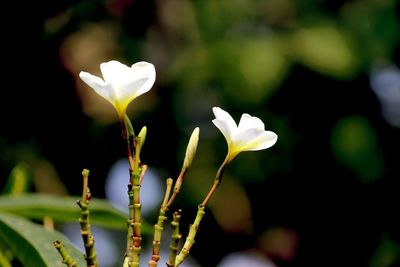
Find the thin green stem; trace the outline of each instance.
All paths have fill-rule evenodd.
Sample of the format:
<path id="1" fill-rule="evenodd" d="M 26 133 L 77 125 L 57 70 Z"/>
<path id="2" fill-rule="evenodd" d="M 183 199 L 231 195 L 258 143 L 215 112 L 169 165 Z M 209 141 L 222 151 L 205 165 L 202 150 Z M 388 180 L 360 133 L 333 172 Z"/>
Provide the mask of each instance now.
<path id="1" fill-rule="evenodd" d="M 127 244 L 127 251 L 128 263 L 130 267 L 134 266 L 137 267 L 139 266 L 139 262 L 141 250 L 141 215 L 140 192 L 140 174 L 131 171 L 131 179 L 133 184 L 128 184 L 129 209 L 128 229 Z M 140 171 L 139 169 L 135 172 Z"/>
<path id="2" fill-rule="evenodd" d="M 168 207 L 166 205 L 171 192 L 173 182 L 173 178 L 168 178 L 166 182 L 166 188 L 164 198 L 159 211 L 158 221 L 157 222 L 154 226 L 153 247 L 152 257 L 148 263 L 148 267 L 156 267 L 160 258 L 160 247 L 163 229 L 164 229 L 164 223 L 167 219 L 166 212 L 168 211 Z"/>
<path id="3" fill-rule="evenodd" d="M 176 257 L 175 262 L 175 267 L 180 265 L 189 252 L 195 241 L 195 237 L 198 231 L 200 223 L 205 213 L 205 208 L 202 204 L 198 206 L 198 211 L 195 219 L 189 230 L 188 236 L 186 237 L 184 245 L 180 252 Z"/>
<path id="4" fill-rule="evenodd" d="M 139 145 L 140 141 L 140 137 L 136 137 L 133 131 L 132 125 L 128 117 L 125 114 L 120 120 L 124 139 L 126 140 L 127 148 L 127 156 L 130 167 L 129 171 L 130 179 L 128 186 L 129 210 L 129 217 L 127 223 L 127 245 L 125 262 L 128 262 L 128 267 L 139 267 L 141 248 L 141 214 L 140 191 L 140 185 L 142 170 L 140 167 L 140 154 L 141 146 Z"/>
<path id="5" fill-rule="evenodd" d="M 128 206 L 129 210 L 129 217 L 127 223 L 127 241 L 126 256 L 128 260 L 128 264 L 132 257 L 133 247 L 133 228 L 130 226 L 133 224 L 134 218 L 134 208 L 133 193 L 132 186 L 130 183 L 128 186 L 128 196 L 129 202 Z"/>
<path id="6" fill-rule="evenodd" d="M 81 210 L 79 221 L 81 229 L 81 233 L 85 249 L 85 259 L 88 267 L 97 267 L 98 265 L 95 247 L 94 246 L 94 238 L 91 232 L 90 225 L 90 217 L 89 204 L 90 194 L 88 186 L 88 182 L 89 170 L 85 169 L 82 172 L 83 180 L 83 184 L 82 197 L 78 204 Z"/>
<path id="7" fill-rule="evenodd" d="M 213 186 L 211 188 L 209 192 L 203 201 L 201 205 L 202 206 L 206 206 L 213 195 L 221 182 L 224 171 L 227 166 L 229 162 L 228 156 L 227 156 L 224 161 L 219 168 L 217 172 L 216 176 L 214 180 Z"/>
<path id="8" fill-rule="evenodd" d="M 62 257 L 63 261 L 62 262 L 69 267 L 77 267 L 77 264 L 75 260 L 71 258 L 64 246 L 61 242 L 57 240 L 58 241 L 54 241 L 53 244 L 58 251 Z"/>
<path id="9" fill-rule="evenodd" d="M 171 190 L 172 188 L 173 180 L 172 178 L 168 178 L 166 181 L 166 190 L 164 196 L 163 203 L 162 201 L 161 209 L 168 209 L 169 206 L 167 205 L 169 197 L 170 197 Z"/>
<path id="10" fill-rule="evenodd" d="M 148 166 L 144 164 L 141 166 L 142 171 L 141 172 L 139 183 L 142 184 L 143 179 L 148 169 Z"/>
<path id="11" fill-rule="evenodd" d="M 170 207 L 175 199 L 179 193 L 185 177 L 188 170 L 188 168 L 183 168 L 185 169 L 182 169 L 175 183 L 174 189 L 173 193 L 171 197 L 166 205 L 168 207 Z"/>
<path id="12" fill-rule="evenodd" d="M 175 212 L 174 211 L 172 223 L 171 221 L 172 233 L 170 247 L 170 252 L 168 260 L 166 264 L 169 267 L 174 267 L 175 265 L 176 255 L 178 250 L 178 246 L 182 236 L 179 231 L 179 223 L 181 216 L 181 210 L 179 210 Z"/>
<path id="13" fill-rule="evenodd" d="M 128 187 L 129 205 L 128 236 L 127 255 L 129 259 L 128 263 L 130 267 L 138 267 L 140 258 L 141 248 L 141 214 L 140 191 L 140 179 L 142 171 L 139 167 L 139 160 L 140 149 L 136 145 L 135 158 L 129 155 L 130 171 L 130 183 Z"/>
<path id="14" fill-rule="evenodd" d="M 209 201 L 216 191 L 221 182 L 224 171 L 230 161 L 228 154 L 223 162 L 219 168 L 216 174 L 213 185 L 207 195 L 203 201 L 198 207 L 198 211 L 194 223 L 190 227 L 188 236 L 186 237 L 184 245 L 180 252 L 176 257 L 174 267 L 179 266 L 183 261 L 187 254 L 189 254 L 190 250 L 193 245 L 195 241 L 195 237 L 197 233 L 200 223 L 205 213 L 205 207 Z"/>
<path id="15" fill-rule="evenodd" d="M 163 229 L 164 222 L 165 222 L 167 218 L 165 214 L 167 213 L 164 210 L 160 209 L 157 224 L 154 225 L 153 249 L 151 259 L 148 263 L 148 267 L 156 267 L 160 258 L 160 246 Z"/>

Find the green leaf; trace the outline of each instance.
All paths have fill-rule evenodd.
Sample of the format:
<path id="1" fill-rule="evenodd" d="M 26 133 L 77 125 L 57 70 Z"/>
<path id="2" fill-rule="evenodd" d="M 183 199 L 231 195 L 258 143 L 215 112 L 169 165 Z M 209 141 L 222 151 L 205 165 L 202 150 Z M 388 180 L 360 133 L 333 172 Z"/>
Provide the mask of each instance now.
<path id="1" fill-rule="evenodd" d="M 53 244 L 54 241 L 59 240 L 64 244 L 70 256 L 77 262 L 78 266 L 85 266 L 86 264 L 83 253 L 73 246 L 70 243 L 66 237 L 59 232 L 47 230 L 41 226 L 21 217 L 5 213 L 0 213 L 0 242 L 7 245 L 18 259 L 25 267 L 45 267 L 49 266 L 54 267 L 61 266 L 66 267 L 62 262 L 62 258 Z"/>
<path id="2" fill-rule="evenodd" d="M 67 222 L 78 222 L 80 214 L 80 209 L 75 202 L 80 199 L 80 196 L 61 196 L 45 194 L 31 193 L 17 196 L 0 196 L 0 212 L 6 212 L 18 215 L 31 219 L 41 220 L 47 216 L 51 218 L 56 222 L 60 223 Z M 121 230 L 126 230 L 127 215 L 126 215 L 112 206 L 108 201 L 101 199 L 91 199 L 89 204 L 90 210 L 90 224 L 110 229 Z M 152 232 L 152 228 L 148 225 L 142 222 L 143 233 L 148 234 Z"/>
<path id="3" fill-rule="evenodd" d="M 71 197 L 41 194 L 34 194 L 26 194 L 18 196 L 0 196 L 0 211 L 2 211 L 15 214 L 32 219 L 42 220 L 45 216 L 49 216 L 56 222 L 65 222 L 78 221 L 80 209 L 75 202 L 81 198 L 79 196 Z M 92 199 L 90 202 L 90 219 L 92 224 L 114 229 L 126 229 L 126 216 L 114 208 L 106 201 L 99 199 Z"/>

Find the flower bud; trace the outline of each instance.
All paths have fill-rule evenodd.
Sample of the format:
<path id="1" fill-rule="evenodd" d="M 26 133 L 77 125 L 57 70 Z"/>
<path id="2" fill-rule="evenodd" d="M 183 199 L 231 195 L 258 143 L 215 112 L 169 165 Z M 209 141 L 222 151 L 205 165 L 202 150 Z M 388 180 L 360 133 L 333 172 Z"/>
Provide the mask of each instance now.
<path id="1" fill-rule="evenodd" d="M 184 161 L 182 169 L 188 169 L 192 163 L 194 157 L 196 153 L 198 143 L 199 139 L 199 127 L 196 127 L 193 131 L 188 144 L 187 147 Z"/>
<path id="2" fill-rule="evenodd" d="M 144 144 L 146 138 L 147 132 L 147 128 L 148 127 L 144 126 L 139 133 L 138 137 L 138 141 L 137 145 L 138 145 L 140 150 L 141 150 Z"/>

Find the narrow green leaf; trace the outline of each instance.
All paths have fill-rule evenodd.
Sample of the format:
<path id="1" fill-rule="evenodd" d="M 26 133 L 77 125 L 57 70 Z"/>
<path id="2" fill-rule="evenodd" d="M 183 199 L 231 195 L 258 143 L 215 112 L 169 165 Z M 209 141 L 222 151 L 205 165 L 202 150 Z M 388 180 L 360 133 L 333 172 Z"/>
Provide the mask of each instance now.
<path id="1" fill-rule="evenodd" d="M 65 222 L 78 221 L 80 210 L 76 203 L 80 198 L 79 196 L 73 197 L 39 194 L 32 193 L 34 194 L 26 194 L 18 196 L 0 196 L 0 211 L 2 211 L 15 214 L 32 219 L 42 220 L 45 216 L 49 216 L 56 222 Z M 114 208 L 106 201 L 99 199 L 92 199 L 90 202 L 90 219 L 92 224 L 114 229 L 126 229 L 126 216 Z"/>
<path id="2" fill-rule="evenodd" d="M 81 197 L 79 196 L 61 196 L 45 194 L 32 193 L 16 196 L 0 196 L 0 212 L 6 212 L 18 215 L 31 219 L 41 220 L 46 216 L 51 217 L 56 223 L 71 222 L 78 222 L 80 210 L 76 203 Z M 110 229 L 121 230 L 125 231 L 126 229 L 127 215 L 115 208 L 106 200 L 94 198 L 90 200 L 90 224 Z M 143 234 L 150 234 L 152 231 L 152 227 L 144 223 L 142 224 Z"/>
<path id="3" fill-rule="evenodd" d="M 71 244 L 65 236 L 58 232 L 47 230 L 40 225 L 34 223 L 22 217 L 5 213 L 0 213 L 0 242 L 7 245 L 11 249 L 13 253 L 24 266 L 29 267 L 65 267 L 57 250 L 53 245 L 54 241 L 59 240 L 64 244 L 70 256 L 77 262 L 78 266 L 86 266 L 83 253 Z"/>

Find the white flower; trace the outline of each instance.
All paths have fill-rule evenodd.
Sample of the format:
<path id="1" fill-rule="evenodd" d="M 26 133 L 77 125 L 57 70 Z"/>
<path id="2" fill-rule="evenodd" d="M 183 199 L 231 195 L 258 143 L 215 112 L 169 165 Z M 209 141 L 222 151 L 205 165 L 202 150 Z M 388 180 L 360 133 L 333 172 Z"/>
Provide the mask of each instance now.
<path id="1" fill-rule="evenodd" d="M 110 102 L 116 109 L 121 120 L 122 119 L 130 102 L 134 100 L 137 97 L 149 91 L 152 87 L 155 81 L 155 69 L 152 63 L 144 62 L 138 62 L 129 67 L 117 61 L 113 60 L 112 61 L 101 63 L 100 67 L 103 79 L 86 72 L 82 71 L 78 74 L 82 80 L 96 91 L 101 96 Z"/>
<path id="2" fill-rule="evenodd" d="M 251 116 L 248 114 L 243 114 L 238 125 L 235 122 L 229 113 L 218 107 L 214 107 L 213 112 L 216 118 L 212 121 L 215 125 L 223 134 L 228 144 L 228 153 L 227 160 L 229 162 L 238 155 L 241 151 L 253 151 L 266 149 L 274 145 L 277 140 L 277 136 L 274 132 L 265 130 L 264 123 L 259 118 Z"/>

